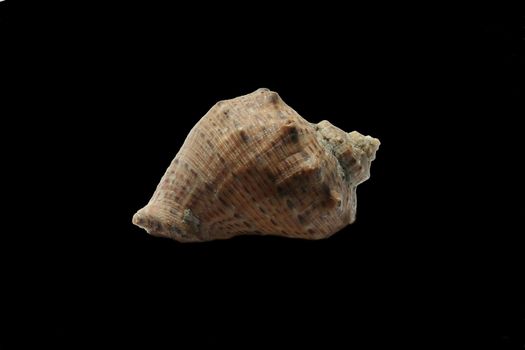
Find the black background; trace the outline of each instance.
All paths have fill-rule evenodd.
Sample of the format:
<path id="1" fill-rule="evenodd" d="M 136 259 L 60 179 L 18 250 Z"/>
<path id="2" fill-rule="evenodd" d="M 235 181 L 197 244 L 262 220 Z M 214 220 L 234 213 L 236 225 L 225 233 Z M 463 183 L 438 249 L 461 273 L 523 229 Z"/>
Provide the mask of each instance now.
<path id="1" fill-rule="evenodd" d="M 44 4 L 28 9 L 15 8 L 13 1 L 2 4 L 2 31 L 10 45 L 7 51 L 8 93 L 4 99 L 14 104 L 8 115 L 28 152 L 12 144 L 7 148 L 21 174 L 15 171 L 17 197 L 2 253 L 6 297 L 1 304 L 6 325 L 0 339 L 0 349 L 23 348 L 33 343 L 54 348 L 112 347 L 173 348 L 233 346 L 248 348 L 357 346 L 361 348 L 402 347 L 523 348 L 525 321 L 523 290 L 523 228 L 518 219 L 524 215 L 518 119 L 523 116 L 523 15 L 515 9 L 473 8 L 420 8 L 412 6 L 350 6 L 347 10 L 327 3 L 321 7 L 303 4 L 291 9 L 269 2 L 238 6 L 198 4 L 194 8 L 140 3 Z M 251 92 L 260 87 L 271 88 L 311 123 L 326 119 L 346 131 L 357 130 L 382 140 L 370 179 L 359 187 L 357 222 L 327 240 L 313 242 L 272 237 L 240 237 L 227 241 L 187 245 L 152 237 L 130 223 L 133 213 L 147 203 L 159 180 L 191 128 L 216 101 Z"/>

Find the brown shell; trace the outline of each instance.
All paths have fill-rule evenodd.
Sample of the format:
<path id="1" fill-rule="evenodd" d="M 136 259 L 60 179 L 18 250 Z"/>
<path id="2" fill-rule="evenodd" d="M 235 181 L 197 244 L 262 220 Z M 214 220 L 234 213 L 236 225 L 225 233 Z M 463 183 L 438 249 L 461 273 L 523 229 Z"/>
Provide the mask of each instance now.
<path id="1" fill-rule="evenodd" d="M 356 204 L 355 187 L 369 177 L 369 167 L 379 146 L 379 140 L 353 132 L 348 134 L 326 121 L 315 124 L 310 123 L 282 101 L 278 94 L 267 89 L 259 89 L 251 94 L 216 103 L 191 131 L 161 180 L 149 203 L 134 215 L 133 222 L 153 235 L 167 237 L 183 242 L 225 239 L 244 234 L 277 235 L 296 238 L 317 239 L 328 237 L 355 220 Z"/>

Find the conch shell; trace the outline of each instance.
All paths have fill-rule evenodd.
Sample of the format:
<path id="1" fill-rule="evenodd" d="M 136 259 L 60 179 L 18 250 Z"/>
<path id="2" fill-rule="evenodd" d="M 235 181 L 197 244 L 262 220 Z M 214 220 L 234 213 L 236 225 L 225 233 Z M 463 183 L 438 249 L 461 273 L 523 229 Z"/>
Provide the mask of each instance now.
<path id="1" fill-rule="evenodd" d="M 355 220 L 356 208 L 356 186 L 369 178 L 370 165 L 380 144 L 377 139 L 356 132 L 346 133 L 325 120 L 317 124 L 309 123 L 283 101 L 278 94 L 267 89 L 259 89 L 252 93 L 216 103 L 193 128 L 163 177 L 148 204 L 133 216 L 133 223 L 152 235 L 171 238 L 181 242 L 210 241 L 248 234 L 273 235 L 307 239 L 327 238 Z"/>

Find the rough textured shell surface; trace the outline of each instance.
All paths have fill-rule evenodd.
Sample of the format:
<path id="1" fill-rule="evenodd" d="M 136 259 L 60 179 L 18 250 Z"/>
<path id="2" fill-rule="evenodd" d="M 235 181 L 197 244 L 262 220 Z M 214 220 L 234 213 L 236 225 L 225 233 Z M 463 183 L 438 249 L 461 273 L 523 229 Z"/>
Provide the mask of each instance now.
<path id="1" fill-rule="evenodd" d="M 243 234 L 279 235 L 293 238 L 316 239 L 328 237 L 355 220 L 356 206 L 356 186 L 368 178 L 370 165 L 379 146 L 379 140 L 355 132 L 347 133 L 325 121 L 315 124 L 309 123 L 285 103 L 276 93 L 263 88 L 247 95 L 219 102 L 211 108 L 190 132 L 180 150 L 162 178 L 148 204 L 134 215 L 132 222 L 152 235 L 167 237 L 183 242 L 224 239 Z"/>

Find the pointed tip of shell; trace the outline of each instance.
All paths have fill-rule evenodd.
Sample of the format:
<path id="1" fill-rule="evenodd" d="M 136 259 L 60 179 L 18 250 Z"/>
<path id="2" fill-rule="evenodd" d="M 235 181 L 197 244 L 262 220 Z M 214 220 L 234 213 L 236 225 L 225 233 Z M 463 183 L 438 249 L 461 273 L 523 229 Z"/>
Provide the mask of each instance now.
<path id="1" fill-rule="evenodd" d="M 142 209 L 135 213 L 132 219 L 132 223 L 137 226 L 147 231 L 151 235 L 161 237 L 166 237 L 164 232 L 162 223 L 151 215 L 148 214 Z"/>
<path id="2" fill-rule="evenodd" d="M 193 235 L 188 235 L 183 229 L 183 228 L 172 223 L 157 212 L 158 208 L 153 208 L 146 206 L 133 215 L 132 220 L 133 224 L 145 230 L 149 234 L 153 236 L 174 239 L 181 242 L 193 242 L 202 241 L 201 237 L 197 236 L 193 231 Z M 189 210 L 185 215 L 186 220 L 197 220 Z M 195 225 L 195 221 L 190 223 Z M 191 225 L 190 228 L 194 228 Z"/>
<path id="3" fill-rule="evenodd" d="M 133 215 L 132 222 L 135 225 L 145 230 L 149 233 L 150 229 L 149 225 L 149 220 L 147 220 L 142 212 L 143 211 L 139 211 Z"/>
<path id="4" fill-rule="evenodd" d="M 366 154 L 371 160 L 375 159 L 375 154 L 379 148 L 380 144 L 381 144 L 379 140 L 368 135 L 363 135 L 356 131 L 353 131 L 348 134 L 350 138 L 356 146 L 366 153 Z"/>

